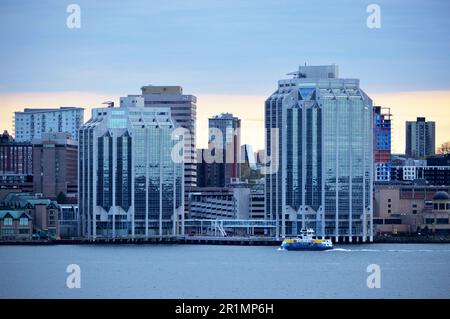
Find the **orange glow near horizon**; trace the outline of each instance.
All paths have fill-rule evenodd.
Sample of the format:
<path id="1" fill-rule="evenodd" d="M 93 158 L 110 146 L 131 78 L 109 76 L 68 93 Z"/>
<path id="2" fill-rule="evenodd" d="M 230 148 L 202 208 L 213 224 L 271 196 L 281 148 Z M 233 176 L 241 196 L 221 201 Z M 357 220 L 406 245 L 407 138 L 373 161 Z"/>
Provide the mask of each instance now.
<path id="1" fill-rule="evenodd" d="M 413 121 L 418 117 L 426 117 L 428 121 L 436 121 L 436 148 L 446 141 L 450 141 L 450 91 L 416 91 L 412 92 L 380 93 L 369 94 L 373 100 L 374 105 L 380 105 L 384 107 L 390 107 L 393 115 L 392 153 L 404 153 L 405 121 L 409 120 Z M 197 109 L 197 147 L 206 147 L 208 135 L 208 118 L 214 115 L 227 112 L 242 119 L 241 137 L 242 143 L 251 144 L 255 151 L 264 148 L 264 102 L 266 96 L 211 94 L 196 94 L 198 98 Z M 5 129 L 12 132 L 13 126 L 12 119 L 15 111 L 20 111 L 27 107 L 31 108 L 36 107 L 80 106 L 86 109 L 84 117 L 85 121 L 89 119 L 91 107 L 101 107 L 103 102 L 113 100 L 118 106 L 119 94 L 85 92 L 26 92 L 24 93 L 0 93 L 0 106 L 2 113 L 0 120 L 0 129 Z"/>

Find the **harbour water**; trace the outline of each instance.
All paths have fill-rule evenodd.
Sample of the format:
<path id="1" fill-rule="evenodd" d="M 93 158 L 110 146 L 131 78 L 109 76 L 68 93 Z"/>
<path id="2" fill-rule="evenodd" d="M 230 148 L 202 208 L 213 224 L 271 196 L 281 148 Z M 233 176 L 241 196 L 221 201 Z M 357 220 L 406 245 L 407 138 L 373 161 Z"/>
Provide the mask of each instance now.
<path id="1" fill-rule="evenodd" d="M 77 245 L 33 246 L 0 246 L 0 298 L 450 298 L 450 244 L 364 244 L 339 246 L 332 250 L 321 252 L 289 252 L 270 246 L 154 245 Z M 81 288 L 69 289 L 65 283 L 69 274 L 65 271 L 69 264 L 78 264 L 81 270 Z M 368 276 L 367 267 L 373 264 L 380 266 L 380 288 L 368 288 L 367 283 Z"/>

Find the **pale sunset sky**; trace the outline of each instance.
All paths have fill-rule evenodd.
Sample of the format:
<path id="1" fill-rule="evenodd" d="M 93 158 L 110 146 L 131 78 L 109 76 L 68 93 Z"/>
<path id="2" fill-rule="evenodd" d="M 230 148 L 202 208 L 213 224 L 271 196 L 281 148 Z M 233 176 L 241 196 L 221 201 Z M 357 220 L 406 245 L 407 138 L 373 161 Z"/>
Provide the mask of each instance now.
<path id="1" fill-rule="evenodd" d="M 108 100 L 118 101 L 119 97 L 139 93 L 141 85 L 182 85 L 185 93 L 198 96 L 197 133 L 198 147 L 205 147 L 207 140 L 207 117 L 223 112 L 230 112 L 242 119 L 242 142 L 252 144 L 256 150 L 264 147 L 263 116 L 264 101 L 276 88 L 277 80 L 287 78 L 286 73 L 293 71 L 301 64 L 338 64 L 341 78 L 360 78 L 362 88 L 373 100 L 375 105 L 390 107 L 393 114 L 393 153 L 404 153 L 405 121 L 421 116 L 436 122 L 437 146 L 450 139 L 450 2 L 444 0 L 376 1 L 381 10 L 381 29 L 369 29 L 366 24 L 368 6 L 372 1 L 230 0 L 150 0 L 146 1 L 28 0 L 0 0 L 0 129 L 12 130 L 13 112 L 28 107 L 80 106 L 86 108 L 85 121 L 90 117 L 90 109 Z M 66 25 L 67 5 L 77 3 L 81 9 L 81 29 L 69 29 Z"/>

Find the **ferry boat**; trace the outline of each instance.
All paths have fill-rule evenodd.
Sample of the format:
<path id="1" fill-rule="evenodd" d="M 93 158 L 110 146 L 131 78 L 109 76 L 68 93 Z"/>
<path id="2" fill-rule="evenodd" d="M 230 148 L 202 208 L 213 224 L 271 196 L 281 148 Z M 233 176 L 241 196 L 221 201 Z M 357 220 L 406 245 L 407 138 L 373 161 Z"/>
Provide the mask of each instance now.
<path id="1" fill-rule="evenodd" d="M 331 239 L 320 239 L 316 238 L 315 233 L 313 229 L 304 229 L 300 231 L 300 236 L 296 238 L 288 238 L 283 241 L 281 247 L 283 249 L 289 250 L 293 250 L 302 251 L 300 250 L 308 251 L 312 250 L 313 251 L 320 251 L 333 249 L 333 244 Z"/>

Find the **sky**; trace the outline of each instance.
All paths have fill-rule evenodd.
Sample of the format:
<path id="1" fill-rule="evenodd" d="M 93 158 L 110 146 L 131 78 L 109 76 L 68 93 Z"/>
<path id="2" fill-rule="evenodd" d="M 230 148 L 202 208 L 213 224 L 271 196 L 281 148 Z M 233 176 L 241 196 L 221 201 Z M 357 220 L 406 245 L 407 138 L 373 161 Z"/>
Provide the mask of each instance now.
<path id="1" fill-rule="evenodd" d="M 0 128 L 11 130 L 13 112 L 28 107 L 82 106 L 88 110 L 108 100 L 118 101 L 119 97 L 139 93 L 141 85 L 182 85 L 185 93 L 198 96 L 197 140 L 200 147 L 206 145 L 207 117 L 222 112 L 230 112 L 242 118 L 242 142 L 254 145 L 255 149 L 263 148 L 263 102 L 276 88 L 276 82 L 301 65 L 338 64 L 342 78 L 359 78 L 363 89 L 376 104 L 391 108 L 394 115 L 393 152 L 404 152 L 404 122 L 422 115 L 437 122 L 437 145 L 450 139 L 450 2 L 445 0 L 332 1 L 324 0 L 307 1 L 295 0 L 166 0 L 128 1 L 0 0 Z M 69 29 L 66 24 L 68 5 L 73 3 L 80 5 L 81 29 Z M 367 5 L 377 3 L 381 10 L 381 29 L 367 28 Z"/>

